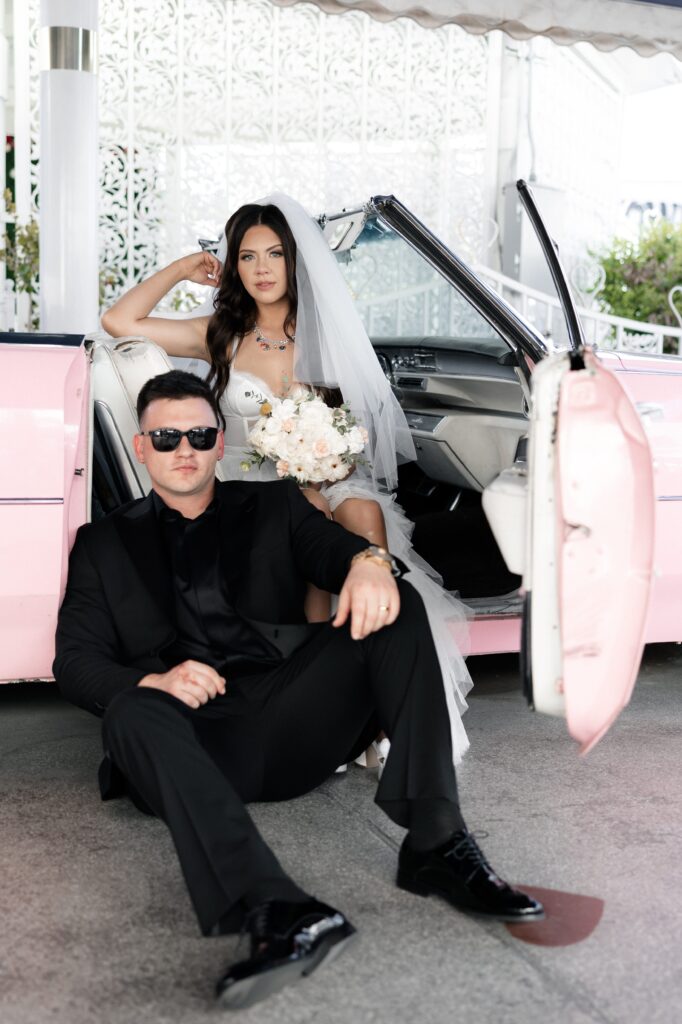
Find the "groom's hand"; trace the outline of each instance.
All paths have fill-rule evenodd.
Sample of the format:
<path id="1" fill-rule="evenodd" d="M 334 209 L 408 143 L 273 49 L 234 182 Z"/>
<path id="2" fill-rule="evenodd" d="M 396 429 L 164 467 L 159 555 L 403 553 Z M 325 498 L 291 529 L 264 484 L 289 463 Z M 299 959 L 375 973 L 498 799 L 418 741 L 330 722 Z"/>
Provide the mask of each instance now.
<path id="1" fill-rule="evenodd" d="M 350 570 L 340 592 L 337 613 L 332 625 L 336 627 L 342 626 L 351 614 L 351 634 L 354 639 L 363 639 L 370 634 L 395 621 L 400 611 L 400 600 L 398 588 L 394 578 L 389 570 L 381 566 L 364 561 L 358 561 Z"/>
<path id="2" fill-rule="evenodd" d="M 155 688 L 165 691 L 195 710 L 216 696 L 225 693 L 226 680 L 210 666 L 193 660 L 186 660 L 163 674 L 148 674 L 137 685 Z"/>

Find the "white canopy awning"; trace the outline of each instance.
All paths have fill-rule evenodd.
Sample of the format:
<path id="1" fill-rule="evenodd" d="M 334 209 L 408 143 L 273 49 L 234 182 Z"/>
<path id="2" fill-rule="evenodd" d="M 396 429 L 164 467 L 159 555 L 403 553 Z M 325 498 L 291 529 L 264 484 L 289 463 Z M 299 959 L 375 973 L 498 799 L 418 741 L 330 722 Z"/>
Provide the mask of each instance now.
<path id="1" fill-rule="evenodd" d="M 494 30 L 500 30 L 517 39 L 545 36 L 560 44 L 570 44 L 585 41 L 602 50 L 611 50 L 623 46 L 632 48 L 644 57 L 668 51 L 682 61 L 682 0 L 556 0 L 304 0 L 314 3 L 329 14 L 361 9 L 378 20 L 387 21 L 400 17 L 409 17 L 426 27 L 438 27 L 448 24 L 455 24 L 472 33 L 481 34 Z M 273 0 L 281 6 L 290 6 L 302 0 Z"/>

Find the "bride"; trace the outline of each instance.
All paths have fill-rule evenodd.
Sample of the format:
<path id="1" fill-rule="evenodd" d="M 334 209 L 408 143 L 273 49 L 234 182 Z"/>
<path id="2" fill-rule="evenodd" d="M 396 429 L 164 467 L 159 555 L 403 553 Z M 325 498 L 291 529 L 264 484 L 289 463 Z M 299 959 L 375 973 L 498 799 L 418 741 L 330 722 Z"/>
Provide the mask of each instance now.
<path id="1" fill-rule="evenodd" d="M 428 614 L 442 670 L 450 718 L 454 763 L 458 764 L 469 743 L 460 719 L 471 682 L 461 653 L 466 637 L 464 605 L 443 589 L 436 573 L 413 549 L 409 540 L 413 527 L 391 493 L 397 484 L 397 462 L 416 457 L 407 422 L 378 362 L 338 266 L 318 226 L 296 201 L 279 193 L 239 209 L 228 219 L 218 258 L 204 251 L 177 260 L 125 293 L 102 317 L 103 328 L 113 336 L 144 335 L 160 345 L 169 355 L 209 361 L 209 378 L 225 418 L 226 455 L 222 465 L 228 478 L 276 479 L 275 466 L 267 462 L 260 469 L 244 467 L 245 442 L 265 400 L 285 397 L 296 383 L 314 386 L 332 405 L 343 399 L 370 434 L 366 465 L 358 466 L 350 479 L 301 489 L 310 502 L 346 528 L 391 551 L 411 568 L 406 578 L 421 595 Z M 157 303 L 183 280 L 214 287 L 213 297 L 186 320 L 149 316 Z M 305 610 L 311 622 L 329 617 L 329 597 L 311 588 Z"/>

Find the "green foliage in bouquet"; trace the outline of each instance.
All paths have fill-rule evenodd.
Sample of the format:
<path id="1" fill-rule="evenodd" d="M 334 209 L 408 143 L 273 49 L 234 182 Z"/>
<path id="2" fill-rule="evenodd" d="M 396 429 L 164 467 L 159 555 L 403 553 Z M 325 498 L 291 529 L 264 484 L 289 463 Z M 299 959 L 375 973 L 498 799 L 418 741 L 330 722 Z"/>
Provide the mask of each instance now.
<path id="1" fill-rule="evenodd" d="M 678 326 L 666 298 L 672 287 L 682 283 L 682 225 L 674 225 L 666 221 L 659 221 L 644 230 L 636 241 L 616 237 L 607 250 L 600 253 L 593 253 L 605 271 L 606 281 L 598 299 L 604 311 L 622 317 L 670 326 Z"/>

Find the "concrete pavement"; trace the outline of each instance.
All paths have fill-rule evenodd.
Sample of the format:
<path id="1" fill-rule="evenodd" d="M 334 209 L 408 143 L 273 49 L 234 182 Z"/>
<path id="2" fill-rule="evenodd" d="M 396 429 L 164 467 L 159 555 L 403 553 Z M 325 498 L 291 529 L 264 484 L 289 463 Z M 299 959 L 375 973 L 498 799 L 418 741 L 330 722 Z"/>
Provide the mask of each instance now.
<path id="1" fill-rule="evenodd" d="M 475 684 L 465 722 L 473 745 L 459 773 L 463 809 L 471 828 L 489 833 L 480 842 L 497 870 L 511 881 L 575 894 L 558 902 L 551 929 L 535 938 L 564 945 L 534 944 L 514 936 L 503 924 L 468 918 L 436 900 L 400 893 L 394 885 L 396 852 L 403 834 L 373 805 L 374 775 L 357 767 L 296 802 L 255 806 L 253 815 L 286 866 L 307 890 L 343 909 L 359 930 L 358 940 L 338 960 L 298 986 L 232 1018 L 247 1024 L 455 1024 L 675 1024 L 682 1016 L 682 874 L 680 870 L 682 740 L 682 648 L 670 645 L 649 648 L 632 703 L 600 746 L 580 761 L 561 721 L 529 714 L 518 691 L 515 658 L 471 659 Z M 212 1001 L 212 984 L 234 952 L 237 939 L 201 939 L 164 825 L 139 814 L 126 800 L 101 804 L 96 787 L 100 723 L 63 702 L 49 686 L 0 687 L 0 833 L 1 837 L 0 1021 L 4 1024 L 202 1024 L 222 1017 Z M 587 937 L 569 944 L 571 917 L 587 907 Z"/>

